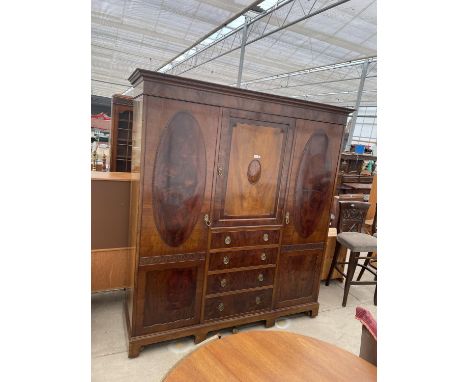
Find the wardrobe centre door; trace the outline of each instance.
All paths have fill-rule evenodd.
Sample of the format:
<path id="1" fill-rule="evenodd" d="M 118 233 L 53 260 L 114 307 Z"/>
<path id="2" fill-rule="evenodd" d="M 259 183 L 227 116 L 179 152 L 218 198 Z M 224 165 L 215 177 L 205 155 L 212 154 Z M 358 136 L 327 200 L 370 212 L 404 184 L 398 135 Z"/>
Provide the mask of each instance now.
<path id="1" fill-rule="evenodd" d="M 216 173 L 216 183 L 213 218 L 213 227 L 231 226 L 269 225 L 282 223 L 287 178 L 291 151 L 294 120 L 289 118 L 260 113 L 223 109 L 222 126 Z"/>

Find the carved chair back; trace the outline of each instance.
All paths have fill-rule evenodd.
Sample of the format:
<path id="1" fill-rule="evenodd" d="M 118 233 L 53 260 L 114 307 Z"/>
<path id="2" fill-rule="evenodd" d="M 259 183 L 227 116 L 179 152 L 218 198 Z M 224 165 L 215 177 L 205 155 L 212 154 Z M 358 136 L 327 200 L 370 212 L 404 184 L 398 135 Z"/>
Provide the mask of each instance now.
<path id="1" fill-rule="evenodd" d="M 340 211 L 339 202 L 342 201 L 365 201 L 365 195 L 361 194 L 343 194 L 338 196 L 334 196 L 330 213 L 330 227 L 333 228 L 337 228 Z"/>
<path id="2" fill-rule="evenodd" d="M 364 224 L 367 212 L 371 204 L 367 202 L 351 201 L 339 201 L 339 215 L 337 227 L 337 233 L 346 232 L 361 232 Z"/>

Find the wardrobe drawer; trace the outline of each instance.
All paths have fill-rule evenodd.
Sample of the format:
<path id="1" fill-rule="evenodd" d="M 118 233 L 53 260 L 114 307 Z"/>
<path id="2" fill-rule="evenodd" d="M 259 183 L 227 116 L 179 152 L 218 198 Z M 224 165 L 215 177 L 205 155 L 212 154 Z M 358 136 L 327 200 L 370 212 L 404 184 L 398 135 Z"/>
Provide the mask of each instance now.
<path id="1" fill-rule="evenodd" d="M 205 320 L 220 318 L 245 313 L 272 308 L 271 307 L 272 297 L 272 288 L 263 290 L 229 295 L 228 296 L 216 297 L 206 299 L 204 313 Z"/>
<path id="2" fill-rule="evenodd" d="M 276 268 L 261 268 L 256 270 L 233 272 L 216 274 L 208 276 L 207 287 L 207 294 L 219 293 L 244 289 L 260 287 L 271 285 L 273 284 L 274 277 Z"/>
<path id="3" fill-rule="evenodd" d="M 222 248 L 239 247 L 257 245 L 279 244 L 280 230 L 257 230 L 255 231 L 233 231 L 213 232 L 211 236 L 211 249 Z"/>
<path id="4" fill-rule="evenodd" d="M 265 249 L 251 250 L 244 250 L 228 252 L 214 253 L 210 254 L 209 267 L 209 271 L 243 267 L 254 266 L 269 264 L 276 264 L 278 248 L 265 248 Z"/>

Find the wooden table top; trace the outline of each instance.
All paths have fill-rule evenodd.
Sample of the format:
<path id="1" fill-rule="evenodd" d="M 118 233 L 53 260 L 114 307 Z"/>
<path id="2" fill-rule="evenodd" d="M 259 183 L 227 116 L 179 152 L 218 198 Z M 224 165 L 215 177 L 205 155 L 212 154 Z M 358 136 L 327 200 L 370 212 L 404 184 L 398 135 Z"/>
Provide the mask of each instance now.
<path id="1" fill-rule="evenodd" d="M 252 331 L 229 336 L 219 340 L 215 340 L 201 347 L 183 359 L 169 372 L 164 381 L 169 382 L 224 381 L 259 382 L 263 381 L 274 382 L 318 381 L 323 382 L 355 381 L 364 382 L 377 380 L 377 368 L 370 363 L 349 352 L 328 343 L 309 337 L 282 331 Z"/>
<path id="2" fill-rule="evenodd" d="M 123 172 L 109 172 L 91 171 L 91 179 L 93 180 L 116 181 L 126 181 L 137 180 L 139 174 L 137 173 Z"/>

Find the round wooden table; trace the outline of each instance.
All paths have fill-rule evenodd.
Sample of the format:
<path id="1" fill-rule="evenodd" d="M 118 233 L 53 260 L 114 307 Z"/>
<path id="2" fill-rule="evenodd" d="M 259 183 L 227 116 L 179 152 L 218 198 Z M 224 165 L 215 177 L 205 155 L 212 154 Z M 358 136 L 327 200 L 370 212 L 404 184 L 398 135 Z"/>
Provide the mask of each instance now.
<path id="1" fill-rule="evenodd" d="M 375 366 L 353 354 L 328 343 L 309 337 L 282 331 L 252 331 L 229 336 L 219 340 L 215 340 L 201 347 L 183 359 L 170 370 L 164 381 L 168 382 L 205 381 L 240 381 L 244 382 L 253 381 L 257 382 L 264 381 L 272 382 L 315 381 L 325 382 L 352 381 L 364 382 L 377 380 L 377 370 Z"/>

